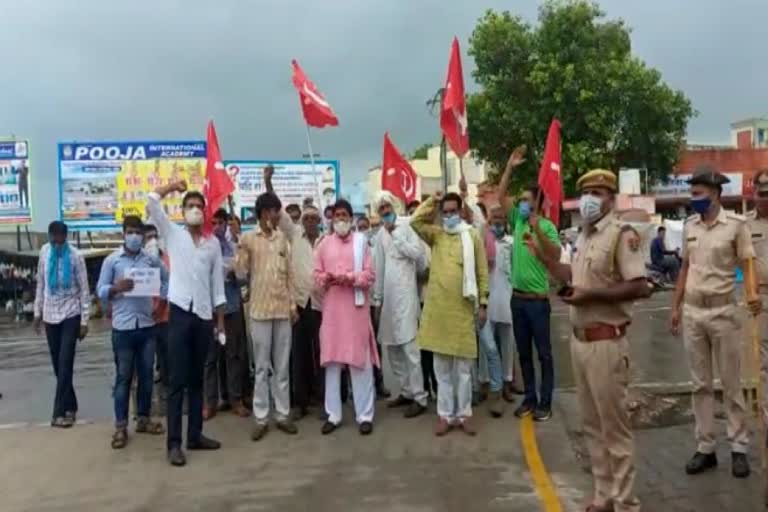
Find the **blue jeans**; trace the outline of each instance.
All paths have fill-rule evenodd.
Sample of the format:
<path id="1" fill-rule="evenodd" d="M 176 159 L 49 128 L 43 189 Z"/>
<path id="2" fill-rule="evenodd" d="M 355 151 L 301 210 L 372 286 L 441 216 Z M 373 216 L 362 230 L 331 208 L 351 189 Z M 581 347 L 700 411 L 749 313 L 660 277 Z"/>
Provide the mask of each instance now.
<path id="1" fill-rule="evenodd" d="M 128 423 L 130 387 L 135 368 L 137 379 L 137 417 L 149 419 L 151 408 L 153 381 L 153 371 L 155 352 L 154 328 L 149 327 L 123 331 L 113 330 L 112 340 L 116 369 L 115 385 L 113 391 L 115 422 L 116 428 L 126 428 Z"/>
<path id="2" fill-rule="evenodd" d="M 554 383 L 554 370 L 550 336 L 550 320 L 551 308 L 548 299 L 525 299 L 513 296 L 511 300 L 511 306 L 513 318 L 513 329 L 524 382 L 525 396 L 524 402 L 534 407 L 540 405 L 546 407 L 551 406 Z M 533 358 L 533 349 L 534 343 L 541 368 L 541 387 L 537 397 L 535 368 Z"/>
<path id="3" fill-rule="evenodd" d="M 477 332 L 479 343 L 478 357 L 486 361 L 489 381 L 489 390 L 492 392 L 498 392 L 502 390 L 503 382 L 501 359 L 500 353 L 494 338 L 491 322 L 487 320 L 481 329 L 477 324 Z"/>

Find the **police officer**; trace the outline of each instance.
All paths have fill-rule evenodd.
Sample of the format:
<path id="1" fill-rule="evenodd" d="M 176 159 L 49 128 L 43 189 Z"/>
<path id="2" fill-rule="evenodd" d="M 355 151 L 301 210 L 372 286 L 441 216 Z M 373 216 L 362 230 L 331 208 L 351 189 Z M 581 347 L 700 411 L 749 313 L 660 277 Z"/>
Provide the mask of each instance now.
<path id="1" fill-rule="evenodd" d="M 630 310 L 633 300 L 650 296 L 651 289 L 645 278 L 645 261 L 633 230 L 624 228 L 614 209 L 617 180 L 612 171 L 592 170 L 583 175 L 576 184 L 581 194 L 579 209 L 584 223 L 576 245 L 577 249 L 571 265 L 548 259 L 531 238 L 525 241 L 528 246 L 545 264 L 552 275 L 568 284 L 559 293 L 563 300 L 570 305 L 570 319 L 573 329 L 571 340 L 571 356 L 578 397 L 583 417 L 583 428 L 591 460 L 595 494 L 586 512 L 635 512 L 640 510 L 640 504 L 634 493 L 634 441 L 626 404 L 630 370 L 630 350 L 626 332 L 631 320 Z"/>
<path id="2" fill-rule="evenodd" d="M 686 466 L 686 473 L 693 475 L 717 466 L 714 417 L 713 366 L 713 353 L 720 372 L 726 411 L 728 419 L 727 435 L 732 451 L 732 473 L 734 477 L 745 478 L 751 473 L 746 455 L 749 442 L 745 404 L 741 386 L 741 338 L 737 336 L 740 326 L 734 293 L 735 272 L 738 265 L 746 266 L 748 261 L 754 258 L 754 249 L 745 217 L 724 211 L 720 203 L 722 186 L 730 180 L 709 166 L 697 168 L 689 182 L 691 186 L 691 207 L 696 213 L 686 220 L 683 232 L 682 267 L 674 294 L 671 315 L 671 331 L 677 335 L 682 319 L 684 344 L 689 360 L 693 383 L 693 407 L 696 424 L 695 435 L 698 446 L 695 454 Z M 755 315 L 760 309 L 760 303 L 753 290 L 748 296 L 750 309 Z M 749 279 L 745 279 L 745 287 L 750 288 Z"/>

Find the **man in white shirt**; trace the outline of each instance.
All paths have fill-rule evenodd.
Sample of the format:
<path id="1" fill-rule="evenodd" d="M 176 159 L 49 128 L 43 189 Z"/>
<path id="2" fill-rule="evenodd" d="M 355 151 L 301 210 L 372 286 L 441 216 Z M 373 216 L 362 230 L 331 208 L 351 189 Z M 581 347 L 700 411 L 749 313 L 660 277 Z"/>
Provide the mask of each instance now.
<path id="1" fill-rule="evenodd" d="M 388 404 L 390 408 L 408 406 L 403 415 L 407 418 L 416 417 L 426 411 L 428 394 L 424 388 L 419 348 L 415 341 L 420 313 L 420 304 L 417 281 L 417 272 L 426 264 L 421 240 L 409 225 L 407 217 L 398 223 L 396 211 L 400 206 L 398 201 L 391 193 L 384 191 L 379 194 L 375 205 L 384 227 L 375 238 L 374 252 L 375 278 L 373 297 L 374 304 L 377 308 L 378 340 L 387 350 L 391 367 L 400 387 L 400 394 Z"/>
<path id="2" fill-rule="evenodd" d="M 205 204 L 205 198 L 198 192 L 192 191 L 185 194 L 182 200 L 185 224 L 181 226 L 170 222 L 160 201 L 168 194 L 174 192 L 185 193 L 188 185 L 182 179 L 160 187 L 148 195 L 147 210 L 151 221 L 165 241 L 171 269 L 168 297 L 170 308 L 168 343 L 169 373 L 170 386 L 167 409 L 167 440 L 168 460 L 173 467 L 186 465 L 186 458 L 181 448 L 182 436 L 182 409 L 185 389 L 188 396 L 188 419 L 187 450 L 212 450 L 220 448 L 220 443 L 202 435 L 203 381 L 204 366 L 210 339 L 214 336 L 213 311 L 216 307 L 219 342 L 225 343 L 223 307 L 226 303 L 221 245 L 215 237 L 203 235 L 202 229 Z"/>

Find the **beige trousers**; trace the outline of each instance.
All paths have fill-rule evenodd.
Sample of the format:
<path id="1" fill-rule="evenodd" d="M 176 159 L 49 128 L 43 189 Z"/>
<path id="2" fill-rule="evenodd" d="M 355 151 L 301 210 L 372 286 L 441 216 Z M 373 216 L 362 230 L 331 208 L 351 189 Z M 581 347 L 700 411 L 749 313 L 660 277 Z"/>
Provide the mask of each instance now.
<path id="1" fill-rule="evenodd" d="M 634 439 L 630 424 L 627 403 L 627 391 L 629 380 L 629 344 L 627 338 L 592 342 L 583 342 L 571 336 L 571 357 L 577 392 L 583 418 L 583 428 L 590 457 L 594 484 L 594 503 L 604 504 L 612 500 L 616 512 L 639 512 L 640 504 L 634 493 L 635 468 L 634 463 Z"/>
<path id="2" fill-rule="evenodd" d="M 749 431 L 745 420 L 746 410 L 741 383 L 741 374 L 742 330 L 738 320 L 736 305 L 728 305 L 712 308 L 700 308 L 686 303 L 683 308 L 683 336 L 693 382 L 693 407 L 696 423 L 695 437 L 697 442 L 697 451 L 706 454 L 714 453 L 716 445 L 715 424 L 715 401 L 713 385 L 714 363 L 718 367 L 723 388 L 724 403 L 728 420 L 727 427 L 727 436 L 733 452 L 746 453 L 749 443 Z"/>

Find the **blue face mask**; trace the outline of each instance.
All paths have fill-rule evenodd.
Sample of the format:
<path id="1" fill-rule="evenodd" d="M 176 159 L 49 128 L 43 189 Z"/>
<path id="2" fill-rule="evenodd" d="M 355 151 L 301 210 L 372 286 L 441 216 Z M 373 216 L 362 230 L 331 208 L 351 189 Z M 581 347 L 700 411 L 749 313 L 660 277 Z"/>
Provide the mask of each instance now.
<path id="1" fill-rule="evenodd" d="M 505 228 L 501 225 L 492 224 L 490 228 L 492 232 L 497 239 L 499 239 L 503 237 L 505 233 L 504 229 Z"/>
<path id="2" fill-rule="evenodd" d="M 697 213 L 702 215 L 707 212 L 711 205 L 711 199 L 708 197 L 704 197 L 700 198 L 692 198 L 690 201 L 691 208 Z"/>
<path id="3" fill-rule="evenodd" d="M 518 205 L 518 212 L 520 216 L 524 219 L 528 219 L 531 210 L 529 201 L 521 201 Z"/>
<path id="4" fill-rule="evenodd" d="M 445 230 L 450 230 L 454 229 L 460 224 L 461 220 L 458 214 L 453 214 L 443 217 L 442 222 Z"/>
<path id="5" fill-rule="evenodd" d="M 141 234 L 129 233 L 131 234 L 126 234 L 124 238 L 125 248 L 129 251 L 134 253 L 139 251 L 142 247 L 143 243 L 143 237 Z"/>
<path id="6" fill-rule="evenodd" d="M 393 212 L 389 212 L 381 217 L 382 221 L 388 224 L 394 224 L 395 220 L 396 220 L 396 216 Z"/>

